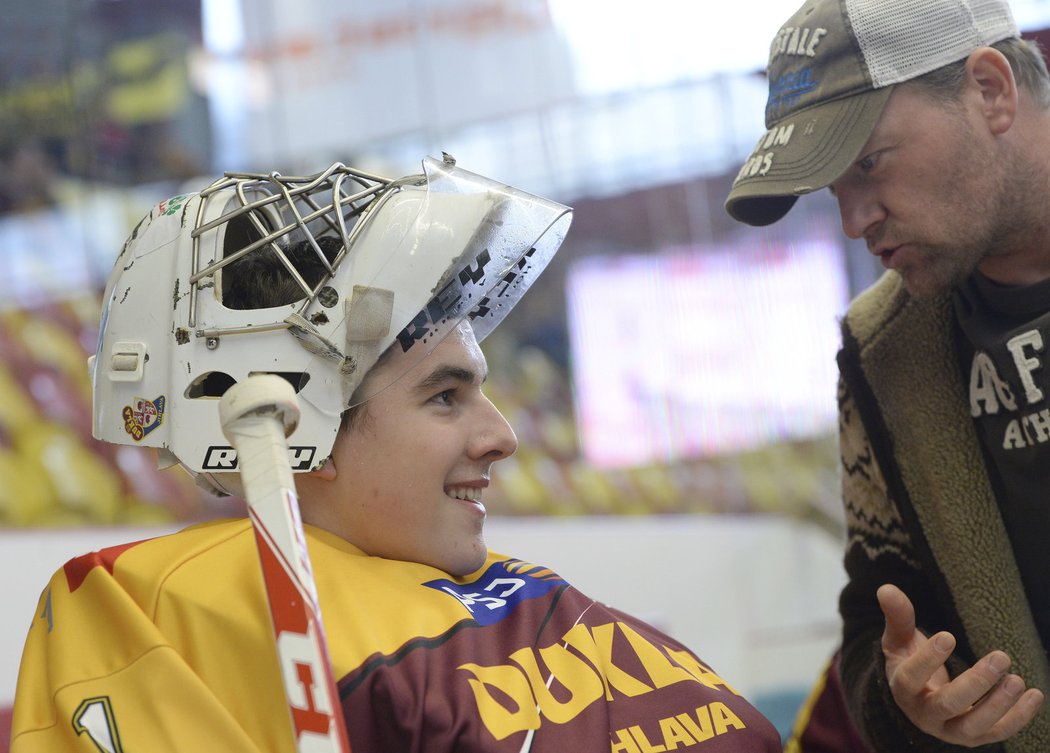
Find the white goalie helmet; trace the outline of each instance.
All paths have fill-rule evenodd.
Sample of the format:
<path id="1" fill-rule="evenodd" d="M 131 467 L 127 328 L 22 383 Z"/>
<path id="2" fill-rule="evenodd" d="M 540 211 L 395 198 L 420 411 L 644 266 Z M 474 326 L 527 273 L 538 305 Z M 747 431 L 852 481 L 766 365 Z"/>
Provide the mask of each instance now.
<path id="1" fill-rule="evenodd" d="M 256 373 L 277 373 L 297 390 L 302 418 L 289 441 L 293 471 L 317 469 L 330 454 L 344 411 L 389 385 L 372 378 L 364 388 L 361 381 L 388 346 L 408 354 L 406 371 L 462 321 L 468 318 L 479 342 L 505 317 L 559 249 L 571 222 L 571 209 L 458 168 L 447 155 L 444 160 L 424 159 L 423 174 L 390 180 L 338 164 L 307 178 L 231 172 L 198 193 L 180 195 L 159 204 L 139 224 L 124 245 L 106 286 L 97 351 L 91 360 L 94 437 L 107 442 L 158 448 L 161 466 L 179 463 L 196 476 L 237 470 L 236 455 L 223 435 L 218 412 L 219 399 L 227 387 Z M 247 309 L 236 293 L 251 253 L 267 255 L 295 289 L 279 306 Z M 300 274 L 303 254 L 317 274 Z"/>

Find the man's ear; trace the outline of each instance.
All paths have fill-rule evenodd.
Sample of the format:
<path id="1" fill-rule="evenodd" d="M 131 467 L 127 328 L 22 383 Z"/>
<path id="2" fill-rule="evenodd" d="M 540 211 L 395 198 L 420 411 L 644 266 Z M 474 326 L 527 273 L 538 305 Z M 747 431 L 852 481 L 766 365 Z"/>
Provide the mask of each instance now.
<path id="1" fill-rule="evenodd" d="M 981 100 L 981 114 L 993 135 L 999 135 L 1007 131 L 1012 125 L 1017 114 L 1018 102 L 1018 91 L 1015 78 L 1009 62 L 1002 53 L 992 47 L 981 47 L 971 53 L 966 62 L 967 81 L 979 93 Z"/>

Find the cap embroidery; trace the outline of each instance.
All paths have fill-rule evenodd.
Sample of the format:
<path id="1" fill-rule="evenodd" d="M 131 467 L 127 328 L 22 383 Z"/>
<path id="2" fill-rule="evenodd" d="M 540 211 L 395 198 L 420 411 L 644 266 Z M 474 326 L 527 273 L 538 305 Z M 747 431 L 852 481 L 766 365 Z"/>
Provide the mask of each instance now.
<path id="1" fill-rule="evenodd" d="M 816 48 L 828 30 L 822 27 L 811 28 L 801 27 L 784 27 L 778 33 L 771 44 L 770 63 L 777 56 L 784 54 L 815 57 L 816 53 Z"/>
<path id="2" fill-rule="evenodd" d="M 783 74 L 774 80 L 770 81 L 767 113 L 773 113 L 782 109 L 794 108 L 800 98 L 815 91 L 820 84 L 820 79 L 813 79 L 813 67 L 807 67 L 801 70 Z"/>
<path id="3" fill-rule="evenodd" d="M 766 132 L 756 145 L 751 156 L 739 172 L 734 182 L 757 175 L 766 175 L 773 166 L 773 148 L 785 146 L 789 143 L 794 130 L 794 122 L 784 125 L 776 126 L 766 131 Z"/>

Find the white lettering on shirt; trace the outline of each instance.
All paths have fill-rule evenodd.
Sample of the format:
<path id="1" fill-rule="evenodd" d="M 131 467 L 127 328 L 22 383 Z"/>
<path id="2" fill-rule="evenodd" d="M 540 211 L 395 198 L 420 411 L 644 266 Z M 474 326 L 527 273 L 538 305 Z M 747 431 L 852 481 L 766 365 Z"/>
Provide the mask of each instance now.
<path id="1" fill-rule="evenodd" d="M 1026 399 L 1030 405 L 1043 399 L 1044 393 L 1035 383 L 1032 377 L 1032 372 L 1042 367 L 1040 358 L 1026 357 L 1025 348 L 1029 347 L 1038 354 L 1044 350 L 1043 338 L 1038 330 L 1031 330 L 1011 338 L 1006 344 L 1008 349 L 1013 357 L 1020 378 L 1025 390 Z"/>
<path id="2" fill-rule="evenodd" d="M 995 414 L 999 412 L 1001 406 L 1005 406 L 1009 410 L 1016 410 L 1017 406 L 1009 386 L 997 373 L 994 363 L 987 353 L 977 352 L 974 356 L 971 366 L 970 381 L 970 401 L 971 415 L 975 418 L 985 414 Z"/>

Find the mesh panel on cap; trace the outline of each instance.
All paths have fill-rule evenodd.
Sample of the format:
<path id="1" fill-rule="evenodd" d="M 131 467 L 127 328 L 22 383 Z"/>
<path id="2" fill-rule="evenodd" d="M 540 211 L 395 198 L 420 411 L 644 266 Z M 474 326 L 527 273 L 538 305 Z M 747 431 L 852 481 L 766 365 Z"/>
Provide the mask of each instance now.
<path id="1" fill-rule="evenodd" d="M 1008 5 L 997 0 L 973 0 L 969 4 L 979 29 L 983 34 L 982 44 L 991 44 L 1002 39 L 1021 35 Z"/>
<path id="2" fill-rule="evenodd" d="M 881 87 L 912 79 L 963 58 L 979 46 L 987 45 L 1019 34 L 1008 7 L 999 0 L 846 0 L 846 9 L 857 40 L 868 66 L 874 86 Z"/>

